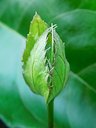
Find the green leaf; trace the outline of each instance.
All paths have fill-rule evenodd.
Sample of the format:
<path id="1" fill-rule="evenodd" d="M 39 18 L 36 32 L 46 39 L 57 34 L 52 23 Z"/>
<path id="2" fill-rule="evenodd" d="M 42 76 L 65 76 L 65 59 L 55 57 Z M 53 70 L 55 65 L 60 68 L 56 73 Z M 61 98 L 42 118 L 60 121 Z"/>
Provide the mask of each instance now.
<path id="1" fill-rule="evenodd" d="M 82 10 L 78 9 L 80 10 L 69 11 L 71 12 L 64 13 L 61 15 L 55 18 L 54 18 L 53 22 L 58 24 L 60 27 L 58 31 L 60 34 L 62 38 L 66 43 L 66 56 L 70 65 L 72 71 L 76 73 L 78 73 L 82 70 L 86 68 L 88 66 L 95 63 L 96 61 L 96 48 L 95 50 L 96 44 L 96 39 L 95 35 L 96 31 L 96 13 L 92 11 L 86 10 Z"/>
<path id="2" fill-rule="evenodd" d="M 65 49 L 64 44 L 57 33 L 54 31 L 53 34 L 55 49 L 55 55 L 53 67 L 52 82 L 53 87 L 51 91 L 50 92 L 48 100 L 50 101 L 51 100 L 57 96 L 55 95 L 57 95 L 62 91 L 65 86 L 67 79 L 69 75 L 69 68 L 70 70 L 69 66 L 69 62 L 68 64 L 66 57 L 65 56 Z"/>
<path id="3" fill-rule="evenodd" d="M 23 53 L 25 39 L 18 34 L 13 31 L 9 30 L 10 29 L 0 23 L 0 40 L 1 38 L 0 45 L 0 118 L 1 118 L 5 121 L 8 126 L 13 128 L 14 127 L 30 127 L 30 126 L 39 128 L 42 127 L 47 127 L 45 125 L 35 118 L 35 117 L 25 106 L 21 99 L 20 93 L 19 91 L 19 87 L 20 85 L 23 90 L 24 88 L 24 83 L 22 75 L 20 74 L 21 64 L 21 53 Z"/>
<path id="4" fill-rule="evenodd" d="M 26 48 L 24 52 L 23 59 L 24 64 L 26 64 L 26 60 L 27 61 L 29 56 L 30 56 L 31 49 L 33 48 L 35 43 L 41 35 L 47 28 L 47 24 L 42 20 L 41 19 L 40 17 L 36 12 L 35 16 L 34 16 L 32 21 L 30 25 L 29 33 L 27 37 L 26 46 Z"/>
<path id="5" fill-rule="evenodd" d="M 46 99 L 47 100 L 49 92 L 48 89 L 47 81 L 48 77 L 48 69 L 45 65 L 45 60 L 46 62 L 45 57 L 46 52 L 45 50 L 46 42 L 47 38 L 48 30 L 44 33 L 44 35 L 39 38 L 37 42 L 35 42 L 35 44 L 33 48 L 31 50 L 30 56 L 28 58 L 28 62 L 27 60 L 26 64 L 23 65 L 23 74 L 25 79 L 32 91 L 38 94 L 43 95 Z M 32 41 L 31 38 L 30 40 Z"/>
<path id="6" fill-rule="evenodd" d="M 0 16 L 0 20 L 9 26 L 25 36 L 27 35 L 29 26 L 33 16 L 34 16 L 35 11 L 38 12 L 41 17 L 48 23 L 50 23 L 50 21 L 56 17 L 57 17 L 63 13 L 64 13 L 75 10 L 76 9 L 83 9 L 92 10 L 96 10 L 96 0 L 64 0 L 46 0 L 46 3 L 45 0 L 33 0 L 27 1 L 29 0 L 23 0 L 23 3 L 22 0 L 15 0 L 17 1 L 9 0 L 0 0 L 0 9 L 1 7 Z M 57 24 L 56 21 L 55 24 Z M 63 24 L 64 26 L 64 23 Z"/>
<path id="7" fill-rule="evenodd" d="M 96 90 L 89 85 L 90 84 L 86 82 L 88 81 L 85 81 L 73 73 L 71 73 L 70 76 L 70 78 L 68 82 L 68 86 L 66 86 L 66 90 L 65 91 L 62 95 L 63 99 L 64 97 L 64 101 L 62 100 L 63 104 L 62 102 L 63 105 L 66 104 L 66 110 L 69 122 L 71 128 L 78 128 L 76 127 L 80 128 L 82 127 L 83 128 L 87 128 L 85 127 L 89 128 L 93 127 L 94 128 L 96 127 L 95 120 L 96 122 L 96 109 L 95 111 L 96 103 Z M 64 116 L 63 113 L 62 115 Z M 73 90 L 74 88 L 74 92 Z"/>

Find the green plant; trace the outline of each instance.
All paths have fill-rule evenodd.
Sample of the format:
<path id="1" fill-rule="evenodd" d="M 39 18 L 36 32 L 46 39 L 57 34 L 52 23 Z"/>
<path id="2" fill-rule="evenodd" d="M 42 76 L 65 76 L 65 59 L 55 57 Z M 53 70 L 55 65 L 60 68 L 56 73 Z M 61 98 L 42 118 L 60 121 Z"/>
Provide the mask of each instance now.
<path id="1" fill-rule="evenodd" d="M 39 94 L 45 97 L 46 102 L 48 105 L 48 106 L 49 128 L 53 128 L 53 121 L 54 102 L 54 98 L 58 95 L 65 85 L 68 76 L 69 70 L 69 64 L 66 59 L 65 54 L 65 49 L 64 44 L 57 33 L 56 34 L 55 27 L 57 25 L 52 25 L 52 26 L 48 28 L 48 26 L 40 17 L 37 13 L 36 13 L 30 25 L 29 33 L 27 37 L 26 46 L 26 48 L 23 55 L 23 75 L 26 82 L 34 93 Z"/>
<path id="2" fill-rule="evenodd" d="M 47 128 L 47 122 L 48 122 L 46 105 L 43 98 L 32 93 L 28 87 L 27 87 L 22 75 L 21 57 L 25 48 L 25 44 L 26 36 L 28 32 L 29 25 L 36 10 L 40 16 L 50 25 L 50 23 L 54 23 L 58 26 L 56 30 L 62 39 L 65 43 L 65 49 L 66 57 L 70 65 L 70 70 L 69 79 L 66 86 L 62 91 L 56 98 L 54 102 L 54 124 L 55 128 L 96 128 L 96 0 L 45 0 L 29 0 L 31 1 L 25 0 L 0 0 L 0 118 L 11 128 L 15 127 L 22 128 Z"/>

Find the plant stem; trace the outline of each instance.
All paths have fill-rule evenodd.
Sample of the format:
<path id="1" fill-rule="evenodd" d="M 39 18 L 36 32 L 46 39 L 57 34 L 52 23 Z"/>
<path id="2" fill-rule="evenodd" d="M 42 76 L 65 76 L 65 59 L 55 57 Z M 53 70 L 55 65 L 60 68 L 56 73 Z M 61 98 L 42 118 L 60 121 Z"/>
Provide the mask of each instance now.
<path id="1" fill-rule="evenodd" d="M 54 127 L 53 123 L 54 125 L 54 99 L 52 100 L 51 101 L 48 105 L 48 128 L 53 128 Z"/>

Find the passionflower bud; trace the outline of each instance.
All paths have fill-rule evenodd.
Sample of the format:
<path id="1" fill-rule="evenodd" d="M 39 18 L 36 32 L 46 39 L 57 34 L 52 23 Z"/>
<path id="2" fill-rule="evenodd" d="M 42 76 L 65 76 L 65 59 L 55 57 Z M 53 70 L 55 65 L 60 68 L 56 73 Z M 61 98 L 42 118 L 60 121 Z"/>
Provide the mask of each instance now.
<path id="1" fill-rule="evenodd" d="M 61 91 L 65 85 L 66 81 L 68 77 L 69 71 L 69 64 L 66 59 L 65 54 L 65 49 L 64 44 L 55 30 L 56 29 L 56 25 L 51 25 L 51 27 L 47 27 L 49 26 L 42 20 L 38 14 L 35 14 L 35 15 L 30 25 L 29 33 L 27 37 L 26 46 L 23 56 L 23 75 L 26 82 L 32 91 L 37 94 L 44 96 L 47 102 L 48 103 L 58 95 Z"/>

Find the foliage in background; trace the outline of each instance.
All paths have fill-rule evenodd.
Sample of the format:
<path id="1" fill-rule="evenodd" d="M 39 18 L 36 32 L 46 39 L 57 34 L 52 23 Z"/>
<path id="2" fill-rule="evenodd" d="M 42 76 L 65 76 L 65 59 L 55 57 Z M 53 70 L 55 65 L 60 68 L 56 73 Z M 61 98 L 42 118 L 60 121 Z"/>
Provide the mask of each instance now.
<path id="1" fill-rule="evenodd" d="M 57 29 L 63 41 L 66 42 L 66 55 L 68 60 L 70 64 L 71 70 L 69 79 L 66 87 L 62 93 L 56 98 L 55 103 L 55 128 L 95 128 L 96 126 L 96 65 L 96 6 L 96 1 L 94 0 L 62 0 L 29 0 L 31 1 L 25 0 L 0 0 L 0 22 L 1 20 L 0 27 L 0 117 L 6 122 L 8 126 L 13 127 L 19 127 L 24 128 L 28 127 L 35 128 L 47 128 L 47 112 L 44 101 L 43 101 L 42 97 L 36 95 L 32 93 L 25 83 L 22 76 L 21 61 L 20 56 L 21 58 L 25 45 L 25 37 L 28 32 L 28 27 L 36 10 L 40 14 L 43 19 L 49 24 L 53 22 L 59 26 Z"/>

